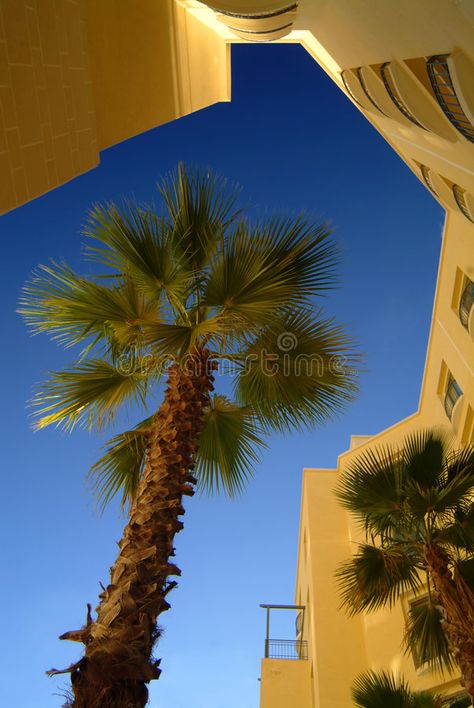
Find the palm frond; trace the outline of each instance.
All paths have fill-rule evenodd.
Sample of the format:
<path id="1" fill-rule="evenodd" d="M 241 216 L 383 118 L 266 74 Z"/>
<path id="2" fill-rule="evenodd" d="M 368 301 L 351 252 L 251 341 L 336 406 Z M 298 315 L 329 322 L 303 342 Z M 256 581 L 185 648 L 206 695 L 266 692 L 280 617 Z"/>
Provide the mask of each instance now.
<path id="1" fill-rule="evenodd" d="M 384 533 L 390 529 L 398 529 L 405 516 L 404 501 L 405 496 L 403 471 L 398 462 L 397 452 L 389 447 L 381 447 L 370 449 L 360 454 L 348 465 L 336 489 L 336 495 L 341 504 L 363 522 L 367 530 L 376 533 Z"/>
<path id="2" fill-rule="evenodd" d="M 382 671 L 369 670 L 358 676 L 353 682 L 351 691 L 354 704 L 359 708 L 440 708 L 440 696 L 435 696 L 427 692 L 413 692 L 403 677 L 396 677 L 392 674 Z"/>
<path id="3" fill-rule="evenodd" d="M 103 510 L 116 494 L 121 492 L 121 508 L 134 498 L 137 486 L 143 471 L 145 463 L 146 443 L 146 432 L 153 419 L 150 417 L 141 422 L 132 430 L 127 431 L 115 436 L 108 442 L 105 454 L 91 467 L 88 476 L 92 481 L 100 508 Z"/>
<path id="4" fill-rule="evenodd" d="M 146 393 L 146 377 L 139 371 L 125 373 L 105 360 L 89 359 L 65 371 L 55 372 L 42 386 L 33 401 L 35 416 L 39 419 L 35 426 L 40 429 L 53 424 L 60 425 L 70 431 L 77 425 L 90 428 L 95 425 L 99 428 L 113 420 L 118 409 L 128 403 L 137 402 L 144 405 Z"/>
<path id="5" fill-rule="evenodd" d="M 458 505 L 448 521 L 435 530 L 434 539 L 435 542 L 450 546 L 456 551 L 474 552 L 474 504 L 472 502 L 464 506 Z"/>
<path id="6" fill-rule="evenodd" d="M 244 365 L 234 382 L 236 400 L 243 405 L 251 405 L 262 424 L 269 429 L 281 430 L 311 428 L 316 424 L 326 422 L 330 417 L 344 409 L 345 405 L 354 398 L 357 388 L 358 362 L 350 341 L 339 326 L 310 312 L 299 310 L 281 317 L 279 321 L 272 323 L 259 334 L 242 353 Z"/>
<path id="7" fill-rule="evenodd" d="M 190 349 L 195 338 L 193 337 L 194 329 L 192 326 L 175 324 L 161 323 L 156 322 L 145 325 L 144 330 L 144 337 L 146 342 L 150 347 L 152 352 L 159 356 L 164 356 L 168 355 L 171 359 L 183 354 Z"/>
<path id="8" fill-rule="evenodd" d="M 445 472 L 444 477 L 445 483 L 449 483 L 452 479 L 460 474 L 465 474 L 466 471 L 470 471 L 470 474 L 474 476 L 474 443 L 470 443 L 457 450 L 452 450 L 446 455 L 445 464 Z"/>
<path id="9" fill-rule="evenodd" d="M 446 437 L 442 432 L 430 429 L 425 429 L 413 433 L 405 438 L 401 450 L 401 454 L 403 458 L 403 465 L 406 471 L 407 479 L 414 482 L 423 488 L 434 487 L 439 483 L 443 468 L 443 464 L 449 443 Z"/>
<path id="10" fill-rule="evenodd" d="M 194 270 L 203 266 L 207 263 L 222 240 L 224 232 L 238 217 L 239 211 L 236 207 L 236 202 L 241 190 L 209 169 L 198 169 L 186 167 L 181 162 L 177 169 L 162 180 L 158 188 L 167 208 L 166 223 L 171 234 L 174 247 L 178 249 L 188 267 Z"/>
<path id="11" fill-rule="evenodd" d="M 350 559 L 342 564 L 337 571 L 336 576 L 341 593 L 342 605 L 346 607 L 350 615 L 357 614 L 361 612 L 371 612 L 387 605 L 391 607 L 404 591 L 410 590 L 415 591 L 421 584 L 417 571 L 418 557 L 396 545 L 381 548 L 368 544 L 361 544 L 356 554 Z"/>
<path id="12" fill-rule="evenodd" d="M 152 302 L 160 302 L 165 294 L 169 303 L 174 307 L 185 302 L 188 293 L 189 281 L 189 273 L 174 249 L 167 226 L 149 207 L 140 206 L 131 201 L 123 203 L 121 209 L 114 204 L 102 206 L 97 204 L 90 212 L 88 222 L 84 230 L 84 234 L 100 245 L 87 247 L 87 252 L 91 258 L 114 269 L 117 273 L 125 273 L 134 283 Z"/>
<path id="13" fill-rule="evenodd" d="M 450 669 L 454 668 L 454 662 L 443 630 L 440 610 L 428 594 L 422 601 L 414 602 L 410 606 L 404 639 L 405 653 L 412 652 L 416 658 L 417 664 L 422 664 L 426 663 L 438 670 Z"/>
<path id="14" fill-rule="evenodd" d="M 283 307 L 288 308 L 310 304 L 311 297 L 322 293 L 335 284 L 334 268 L 338 261 L 338 250 L 330 238 L 330 231 L 323 225 L 314 224 L 300 217 L 295 219 L 279 217 L 274 217 L 254 227 L 249 227 L 245 221 L 225 241 L 218 255 L 212 262 L 202 301 L 208 306 L 222 308 L 227 312 L 234 312 L 251 324 L 263 322 Z"/>
<path id="15" fill-rule="evenodd" d="M 66 346 L 72 346 L 86 339 L 97 341 L 115 339 L 122 344 L 132 345 L 139 342 L 141 323 L 157 321 L 159 314 L 157 307 L 149 303 L 135 289 L 132 282 L 122 279 L 108 287 L 77 274 L 65 264 L 53 263 L 49 266 L 40 266 L 23 289 L 19 310 L 34 334 L 45 332 L 51 335 L 53 339 Z"/>
<path id="16" fill-rule="evenodd" d="M 223 396 L 214 396 L 206 416 L 204 429 L 200 437 L 199 448 L 196 459 L 196 473 L 201 487 L 210 493 L 222 490 L 230 496 L 242 492 L 255 466 L 259 461 L 261 452 L 266 446 L 261 436 L 261 432 L 250 409 L 237 406 Z"/>

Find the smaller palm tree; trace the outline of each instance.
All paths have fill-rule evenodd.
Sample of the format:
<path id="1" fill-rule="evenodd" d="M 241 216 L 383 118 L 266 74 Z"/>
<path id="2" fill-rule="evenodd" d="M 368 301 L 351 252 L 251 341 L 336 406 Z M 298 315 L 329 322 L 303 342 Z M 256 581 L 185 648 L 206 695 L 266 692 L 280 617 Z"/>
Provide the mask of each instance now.
<path id="1" fill-rule="evenodd" d="M 424 691 L 418 692 L 412 691 L 402 677 L 398 678 L 384 671 L 378 672 L 371 670 L 358 676 L 352 685 L 352 698 L 357 708 L 441 708 L 441 697 Z"/>
<path id="2" fill-rule="evenodd" d="M 402 593 L 409 592 L 425 597 L 425 602 L 413 604 L 405 637 L 406 650 L 414 650 L 420 659 L 438 668 L 451 667 L 456 662 L 462 674 L 462 683 L 472 700 L 474 692 L 474 445 L 454 452 L 445 436 L 427 429 L 407 437 L 400 449 L 385 447 L 367 451 L 356 458 L 343 476 L 336 493 L 342 505 L 356 516 L 365 529 L 366 541 L 358 546 L 357 552 L 339 568 L 337 575 L 342 593 L 343 603 L 351 614 L 374 611 L 385 606 L 392 606 Z"/>

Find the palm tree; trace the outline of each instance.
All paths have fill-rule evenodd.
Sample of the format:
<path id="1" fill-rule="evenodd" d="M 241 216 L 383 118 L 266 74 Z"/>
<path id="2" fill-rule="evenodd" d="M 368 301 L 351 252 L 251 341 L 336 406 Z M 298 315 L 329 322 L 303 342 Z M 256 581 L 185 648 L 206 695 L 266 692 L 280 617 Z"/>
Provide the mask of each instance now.
<path id="1" fill-rule="evenodd" d="M 89 239 L 87 253 L 98 273 L 83 277 L 64 264 L 41 266 L 24 289 L 20 310 L 35 333 L 46 332 L 64 346 L 83 345 L 73 367 L 53 374 L 36 396 L 39 429 L 54 424 L 70 430 L 79 425 L 100 428 L 114 421 L 119 408 L 144 405 L 147 417 L 133 429 L 115 435 L 92 471 L 100 498 L 104 503 L 121 491 L 123 504 L 129 503 L 129 515 L 108 586 L 103 588 L 95 620 L 88 609 L 86 626 L 61 636 L 85 644 L 84 657 L 70 668 L 75 707 L 144 706 L 147 701 L 147 683 L 160 675 L 159 662 L 152 658 L 153 645 L 159 635 L 156 619 L 169 608 L 167 597 L 181 571 L 172 561 L 174 535 L 182 529 L 183 497 L 193 495 L 195 484 L 232 493 L 240 492 L 258 459 L 267 433 L 302 428 L 326 421 L 352 398 L 356 388 L 355 349 L 341 327 L 314 309 L 314 298 L 333 286 L 338 253 L 327 228 L 304 219 L 275 217 L 251 225 L 236 207 L 238 191 L 212 173 L 180 167 L 161 183 L 162 211 L 132 202 L 93 208 L 85 232 Z M 224 362 L 231 370 L 232 395 L 212 394 L 219 364 Z M 153 402 L 161 389 L 163 398 L 160 406 Z"/>
<path id="2" fill-rule="evenodd" d="M 357 677 L 352 686 L 352 698 L 357 708 L 441 708 L 441 697 L 424 691 L 417 692 L 411 691 L 404 678 L 396 678 L 391 674 L 383 671 L 379 672 L 370 670 Z"/>
<path id="3" fill-rule="evenodd" d="M 421 659 L 439 667 L 451 667 L 454 659 L 461 670 L 463 684 L 472 699 L 474 695 L 474 506 L 474 445 L 454 452 L 445 436 L 435 431 L 428 430 L 408 435 L 400 449 L 383 447 L 362 453 L 349 466 L 342 478 L 336 493 L 343 506 L 354 514 L 366 531 L 366 542 L 359 545 L 356 554 L 337 570 L 343 603 L 351 614 L 373 611 L 385 606 L 391 606 L 405 591 L 426 595 L 425 601 L 412 605 L 405 639 L 406 649 L 413 649 Z"/>

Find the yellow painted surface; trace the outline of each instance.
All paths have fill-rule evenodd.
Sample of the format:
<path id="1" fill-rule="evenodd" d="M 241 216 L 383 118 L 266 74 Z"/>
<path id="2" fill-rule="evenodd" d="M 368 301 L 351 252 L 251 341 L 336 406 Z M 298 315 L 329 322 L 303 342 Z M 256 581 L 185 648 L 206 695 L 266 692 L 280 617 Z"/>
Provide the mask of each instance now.
<path id="1" fill-rule="evenodd" d="M 406 603 L 367 618 L 347 619 L 340 611 L 333 573 L 338 563 L 349 555 L 360 534 L 346 513 L 337 506 L 332 491 L 338 476 L 353 455 L 381 443 L 400 443 L 406 434 L 420 427 L 438 425 L 452 431 L 459 444 L 471 441 L 474 429 L 474 336 L 461 326 L 457 310 L 460 283 L 466 275 L 474 281 L 474 224 L 464 215 L 454 197 L 453 184 L 462 189 L 474 220 L 474 146 L 446 118 L 433 92 L 426 69 L 426 57 L 449 53 L 457 93 L 464 102 L 467 116 L 474 120 L 473 67 L 474 41 L 474 5 L 472 0 L 354 0 L 300 0 L 290 31 L 281 41 L 301 44 L 354 103 L 425 185 L 421 165 L 432 179 L 437 199 L 447 210 L 429 344 L 418 412 L 376 436 L 355 435 L 335 470 L 304 470 L 296 602 L 306 605 L 305 637 L 309 648 L 309 661 L 264 660 L 262 667 L 262 708 L 349 708 L 349 687 L 356 674 L 367 667 L 401 669 L 415 688 L 452 689 L 456 681 L 415 670 L 412 659 L 399 651 L 405 620 Z M 246 41 L 204 3 L 191 0 L 0 0 L 0 214 L 97 165 L 101 149 L 175 118 L 230 97 L 230 43 Z M 443 393 L 448 371 L 464 390 L 452 424 L 444 412 Z M 381 64 L 392 62 L 389 73 L 403 105 L 427 130 L 413 123 L 391 98 L 381 76 Z M 227 6 L 248 11 L 262 9 L 259 0 L 228 0 Z M 359 74 L 382 112 L 373 106 L 361 87 Z M 440 233 L 433 233 L 433 249 L 438 249 Z M 348 79 L 349 93 L 342 82 L 341 71 Z M 280 7 L 277 0 L 269 0 L 272 9 Z M 279 24 L 265 19 L 261 27 Z"/>
<path id="2" fill-rule="evenodd" d="M 9 0 L 0 0 L 0 213 L 5 212 L 64 183 L 98 164 L 100 150 L 193 111 L 230 98 L 230 47 L 221 34 L 202 22 L 199 14 L 177 0 Z"/>
<path id="3" fill-rule="evenodd" d="M 98 163 L 96 133 L 88 55 L 86 44 L 85 13 L 83 0 L 71 0 L 57 3 L 47 0 L 0 0 L 0 213 L 31 199 L 89 169 Z"/>
<path id="4" fill-rule="evenodd" d="M 304 708 L 312 708 L 311 685 L 310 681 L 311 665 L 309 661 L 291 660 L 263 659 L 261 666 L 261 708 Z"/>

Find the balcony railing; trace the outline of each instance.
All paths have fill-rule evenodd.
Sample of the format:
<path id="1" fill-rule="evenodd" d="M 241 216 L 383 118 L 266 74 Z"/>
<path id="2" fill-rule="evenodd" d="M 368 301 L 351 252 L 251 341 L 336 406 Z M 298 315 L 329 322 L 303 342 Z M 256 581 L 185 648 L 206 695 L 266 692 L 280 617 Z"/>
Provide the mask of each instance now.
<path id="1" fill-rule="evenodd" d="M 431 176 L 431 170 L 426 166 L 420 163 L 420 171 L 423 179 L 426 185 L 431 192 L 436 196 L 439 196 L 433 184 Z"/>
<path id="2" fill-rule="evenodd" d="M 465 192 L 467 191 L 455 183 L 452 188 L 454 197 L 458 206 L 460 210 L 467 219 L 474 223 L 474 219 L 471 214 L 465 198 Z"/>
<path id="3" fill-rule="evenodd" d="M 306 660 L 308 657 L 307 642 L 304 640 L 267 639 L 265 643 L 265 658 L 293 660 Z"/>
<path id="4" fill-rule="evenodd" d="M 403 101 L 397 90 L 389 69 L 390 65 L 390 62 L 385 62 L 380 68 L 380 74 L 387 92 L 392 101 L 399 111 L 411 122 L 425 131 L 425 128 L 415 117 Z"/>
<path id="5" fill-rule="evenodd" d="M 441 108 L 448 119 L 461 134 L 469 141 L 474 142 L 474 127 L 464 112 L 457 95 L 451 77 L 447 60 L 449 55 L 433 55 L 427 62 L 427 69 L 433 91 Z"/>
<path id="6" fill-rule="evenodd" d="M 373 96 L 369 89 L 362 73 L 362 67 L 356 68 L 356 73 L 359 80 L 360 85 L 365 95 L 370 102 L 382 115 L 386 115 Z"/>

